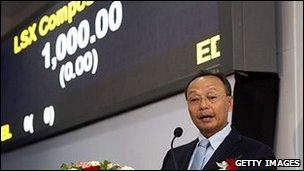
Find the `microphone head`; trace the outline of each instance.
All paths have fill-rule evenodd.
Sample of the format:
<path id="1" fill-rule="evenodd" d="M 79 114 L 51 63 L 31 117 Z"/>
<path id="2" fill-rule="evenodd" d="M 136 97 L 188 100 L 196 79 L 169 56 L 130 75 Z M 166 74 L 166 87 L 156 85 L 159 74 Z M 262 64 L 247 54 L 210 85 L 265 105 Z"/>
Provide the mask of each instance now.
<path id="1" fill-rule="evenodd" d="M 180 137 L 182 135 L 183 131 L 183 129 L 179 127 L 177 127 L 174 131 L 174 136 L 176 137 Z"/>

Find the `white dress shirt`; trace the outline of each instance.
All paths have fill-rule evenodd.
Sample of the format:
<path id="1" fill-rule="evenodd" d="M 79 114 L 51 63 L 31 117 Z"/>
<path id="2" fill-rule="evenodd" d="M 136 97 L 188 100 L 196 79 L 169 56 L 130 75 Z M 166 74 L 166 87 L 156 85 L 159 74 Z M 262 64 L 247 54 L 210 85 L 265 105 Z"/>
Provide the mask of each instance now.
<path id="1" fill-rule="evenodd" d="M 202 169 L 205 165 L 209 160 L 213 154 L 219 146 L 224 140 L 227 137 L 231 130 L 231 124 L 228 123 L 224 128 L 212 136 L 208 138 L 210 145 L 207 149 L 205 159 L 202 167 Z M 205 137 L 200 133 L 199 132 L 198 138 L 199 140 L 197 144 L 196 145 L 195 150 L 194 150 L 192 155 L 188 166 L 188 170 L 189 170 L 191 166 L 193 161 L 194 155 L 196 152 L 198 147 L 198 143 L 203 139 L 208 139 Z"/>

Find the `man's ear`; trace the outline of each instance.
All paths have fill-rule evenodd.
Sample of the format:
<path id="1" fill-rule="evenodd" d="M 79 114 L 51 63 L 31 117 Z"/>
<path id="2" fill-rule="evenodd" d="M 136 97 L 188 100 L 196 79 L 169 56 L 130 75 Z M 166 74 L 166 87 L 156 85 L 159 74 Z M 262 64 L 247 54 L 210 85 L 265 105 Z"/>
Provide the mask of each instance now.
<path id="1" fill-rule="evenodd" d="M 228 100 L 228 111 L 231 112 L 232 112 L 234 101 L 233 102 L 233 98 L 231 95 Z"/>

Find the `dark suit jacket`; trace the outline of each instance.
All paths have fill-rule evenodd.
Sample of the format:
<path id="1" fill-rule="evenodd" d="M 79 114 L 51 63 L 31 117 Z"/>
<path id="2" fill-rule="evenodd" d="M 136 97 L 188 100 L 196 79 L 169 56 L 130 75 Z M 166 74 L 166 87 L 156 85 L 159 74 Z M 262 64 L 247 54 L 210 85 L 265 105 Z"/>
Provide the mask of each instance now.
<path id="1" fill-rule="evenodd" d="M 240 135 L 233 126 L 231 131 L 214 153 L 206 164 L 203 170 L 217 170 L 220 168 L 216 164 L 216 162 L 220 163 L 220 162 L 224 161 L 229 158 L 243 160 L 256 159 L 260 160 L 269 159 L 275 159 L 275 156 L 271 148 L 264 144 L 255 140 L 241 135 Z M 182 146 L 174 148 L 174 153 L 178 167 L 182 170 L 187 170 L 192 154 L 198 141 L 198 139 Z M 174 163 L 172 157 L 172 150 L 169 150 L 166 155 L 163 161 L 162 170 L 175 170 Z M 239 167 L 239 169 L 243 170 L 272 169 L 276 169 L 276 167 L 267 167 Z"/>

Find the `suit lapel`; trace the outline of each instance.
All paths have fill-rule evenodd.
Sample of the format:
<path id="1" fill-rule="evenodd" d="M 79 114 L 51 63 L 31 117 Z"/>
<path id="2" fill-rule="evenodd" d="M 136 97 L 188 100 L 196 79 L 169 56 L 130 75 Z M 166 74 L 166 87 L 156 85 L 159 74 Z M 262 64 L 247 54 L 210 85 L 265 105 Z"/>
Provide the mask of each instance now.
<path id="1" fill-rule="evenodd" d="M 195 148 L 197 143 L 198 143 L 198 139 L 196 139 L 190 143 L 189 144 L 187 148 L 186 149 L 187 153 L 186 156 L 183 161 L 179 162 L 182 163 L 183 163 L 180 168 L 182 170 L 187 170 L 188 166 L 189 163 L 193 152 Z"/>
<path id="2" fill-rule="evenodd" d="M 241 137 L 233 127 L 231 131 L 229 134 L 224 140 L 214 153 L 207 163 L 206 164 L 204 168 L 204 170 L 215 170 L 219 169 L 217 165 L 216 166 L 216 162 L 220 162 L 224 161 L 229 158 L 231 158 L 235 159 L 242 155 L 239 146 L 240 141 L 241 143 Z"/>

